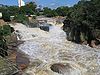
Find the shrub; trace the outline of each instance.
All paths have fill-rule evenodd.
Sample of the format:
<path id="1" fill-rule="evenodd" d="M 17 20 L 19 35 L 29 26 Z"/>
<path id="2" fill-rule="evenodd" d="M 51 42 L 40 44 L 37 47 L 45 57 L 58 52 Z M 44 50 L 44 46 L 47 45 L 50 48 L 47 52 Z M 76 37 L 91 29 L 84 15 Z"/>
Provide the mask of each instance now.
<path id="1" fill-rule="evenodd" d="M 7 12 L 3 12 L 2 15 L 2 17 L 5 22 L 9 22 L 10 20 L 10 14 Z"/>
<path id="2" fill-rule="evenodd" d="M 28 16 L 27 18 L 26 16 L 22 14 L 19 14 L 15 16 L 14 19 L 16 22 L 26 24 L 29 22 Z"/>
<path id="3" fill-rule="evenodd" d="M 11 26 L 10 28 L 10 25 L 2 25 L 4 26 L 0 26 L 0 55 L 3 56 L 3 57 L 8 55 L 7 52 L 8 46 L 7 48 L 7 43 L 5 37 L 6 36 L 10 35 L 14 30 Z"/>

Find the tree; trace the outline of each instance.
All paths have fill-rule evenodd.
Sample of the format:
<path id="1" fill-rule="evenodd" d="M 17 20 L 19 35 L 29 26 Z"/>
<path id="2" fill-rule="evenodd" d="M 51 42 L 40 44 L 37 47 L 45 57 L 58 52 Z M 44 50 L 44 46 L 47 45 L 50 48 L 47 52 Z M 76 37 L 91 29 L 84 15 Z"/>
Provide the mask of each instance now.
<path id="1" fill-rule="evenodd" d="M 59 16 L 66 16 L 68 12 L 69 8 L 66 6 L 63 6 L 59 7 L 55 10 Z"/>
<path id="2" fill-rule="evenodd" d="M 68 12 L 66 20 L 65 19 L 63 29 L 67 31 L 66 32 L 68 36 L 68 38 L 69 36 L 72 42 L 73 40 L 77 43 L 83 42 L 82 41 L 83 38 L 85 42 L 86 41 L 91 45 L 92 40 L 93 40 L 97 41 L 97 37 L 98 38 L 100 39 L 100 24 L 99 26 L 100 22 L 100 8 L 99 10 L 100 6 L 100 0 L 93 0 L 89 1 L 85 0 L 82 0 L 77 3 L 79 4 L 73 5 L 75 6 L 69 8 L 69 12 Z M 99 43 L 100 41 L 98 39 Z"/>
<path id="3" fill-rule="evenodd" d="M 48 17 L 53 17 L 58 15 L 55 9 L 47 8 L 49 7 L 44 7 L 43 10 L 43 15 L 47 16 Z"/>
<path id="4" fill-rule="evenodd" d="M 35 2 L 29 2 L 31 3 L 27 3 L 24 7 L 23 5 L 20 9 L 20 13 L 29 15 L 34 14 L 35 14 L 37 5 L 36 6 Z"/>
<path id="5" fill-rule="evenodd" d="M 27 17 L 23 14 L 17 14 L 14 18 L 15 21 L 19 23 L 22 23 L 26 25 L 29 21 L 28 17 Z"/>
<path id="6" fill-rule="evenodd" d="M 5 22 L 9 22 L 10 20 L 10 13 L 7 11 L 6 11 L 2 13 L 2 17 Z"/>
<path id="7" fill-rule="evenodd" d="M 52 10 L 50 8 L 46 7 L 44 7 L 43 10 L 43 15 L 44 15 L 48 17 L 52 17 L 52 13 L 51 15 Z"/>
<path id="8" fill-rule="evenodd" d="M 7 50 L 8 48 L 6 42 L 5 37 L 11 34 L 14 30 L 11 26 L 10 28 L 10 25 L 2 25 L 4 26 L 0 26 L 0 55 L 3 56 L 3 57 L 8 55 Z"/>
<path id="9" fill-rule="evenodd" d="M 12 16 L 16 15 L 16 13 L 17 15 L 19 11 L 19 7 L 17 6 L 9 6 L 8 9 L 9 14 Z"/>

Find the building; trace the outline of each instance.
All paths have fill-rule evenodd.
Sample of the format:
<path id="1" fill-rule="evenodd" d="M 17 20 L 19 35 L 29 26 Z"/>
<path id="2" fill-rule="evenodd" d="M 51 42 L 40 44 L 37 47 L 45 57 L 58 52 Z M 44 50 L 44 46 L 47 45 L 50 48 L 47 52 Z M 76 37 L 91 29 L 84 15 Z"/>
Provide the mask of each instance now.
<path id="1" fill-rule="evenodd" d="M 18 0 L 18 5 L 19 7 L 24 6 L 25 6 L 25 2 L 22 0 Z"/>
<path id="2" fill-rule="evenodd" d="M 2 17 L 2 13 L 0 11 L 0 20 Z"/>

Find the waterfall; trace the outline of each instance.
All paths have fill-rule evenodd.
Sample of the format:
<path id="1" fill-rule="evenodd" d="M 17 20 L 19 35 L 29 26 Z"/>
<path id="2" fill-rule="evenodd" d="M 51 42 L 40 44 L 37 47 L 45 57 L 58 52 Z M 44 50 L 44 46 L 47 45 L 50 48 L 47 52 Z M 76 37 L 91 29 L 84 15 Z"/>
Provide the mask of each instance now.
<path id="1" fill-rule="evenodd" d="M 66 33 L 60 28 L 62 27 L 56 26 L 50 26 L 50 28 L 49 32 L 44 31 L 38 28 L 28 28 L 25 26 L 21 24 L 18 24 L 14 26 L 14 29 L 18 31 L 17 34 L 18 35 L 20 36 L 19 40 L 24 40 L 25 42 L 18 47 L 20 50 L 29 55 L 29 58 L 32 63 L 30 64 L 37 64 L 39 65 L 31 66 L 24 72 L 32 75 L 100 75 L 100 50 L 88 47 L 88 46 L 76 44 L 66 40 Z M 53 68 L 52 66 L 53 64 Z"/>
<path id="2" fill-rule="evenodd" d="M 25 41 L 25 39 L 29 39 L 29 40 L 28 40 L 23 44 L 19 47 L 19 49 L 24 51 L 24 52 L 30 56 L 30 58 L 34 58 L 35 60 L 35 58 L 42 59 L 45 61 L 46 61 L 50 58 L 49 55 L 51 56 L 50 53 L 53 54 L 51 49 L 49 52 L 49 46 L 50 48 L 50 49 L 54 47 L 50 47 L 54 44 L 57 45 L 57 43 L 62 43 L 63 41 L 64 39 L 65 41 L 66 35 L 65 33 L 60 27 L 52 26 L 51 25 L 50 30 L 49 32 L 46 32 L 42 30 L 38 29 L 38 33 L 33 27 L 33 30 L 31 30 L 28 28 L 29 29 L 21 32 L 20 31 L 20 35 L 23 36 L 22 39 L 23 41 L 23 37 Z M 36 37 L 31 37 L 32 35 L 37 35 Z M 31 35 L 27 35 L 28 33 L 28 31 Z M 26 35 L 21 34 L 23 33 Z M 31 38 L 31 40 L 30 40 L 30 36 Z M 26 36 L 28 37 L 25 37 Z M 59 47 L 59 44 L 58 45 Z"/>
<path id="3" fill-rule="evenodd" d="M 51 26 L 50 29 L 49 35 L 50 35 L 49 39 L 53 41 L 51 42 L 57 42 L 58 41 L 63 42 L 63 40 L 66 40 L 66 33 L 58 26 L 59 27 L 55 26 Z"/>

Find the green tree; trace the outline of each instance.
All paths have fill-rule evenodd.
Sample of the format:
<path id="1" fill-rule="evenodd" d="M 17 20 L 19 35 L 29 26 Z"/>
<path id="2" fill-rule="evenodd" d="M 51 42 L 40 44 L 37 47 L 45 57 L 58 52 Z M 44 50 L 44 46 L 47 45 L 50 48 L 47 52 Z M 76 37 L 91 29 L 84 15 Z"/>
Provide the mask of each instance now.
<path id="1" fill-rule="evenodd" d="M 35 2 L 29 2 L 31 3 L 27 3 L 24 7 L 23 5 L 20 9 L 20 13 L 29 15 L 34 14 L 35 14 L 37 5 L 36 6 Z"/>
<path id="2" fill-rule="evenodd" d="M 44 15 L 48 17 L 52 17 L 52 13 L 51 15 L 52 10 L 50 8 L 46 7 L 44 7 L 43 10 L 43 15 Z"/>
<path id="3" fill-rule="evenodd" d="M 14 30 L 11 26 L 10 28 L 10 25 L 2 25 L 4 26 L 0 26 L 0 55 L 3 56 L 3 57 L 8 55 L 7 52 L 8 47 L 7 46 L 6 42 L 5 37 L 11 34 Z"/>
<path id="4" fill-rule="evenodd" d="M 44 7 L 43 10 L 43 15 L 47 16 L 48 17 L 53 17 L 58 15 L 55 9 L 47 8 L 49 7 Z"/>
<path id="5" fill-rule="evenodd" d="M 69 12 L 68 12 L 66 20 L 64 22 L 64 27 L 63 25 L 64 30 L 65 30 L 70 33 L 67 33 L 70 38 L 74 38 L 72 39 L 70 39 L 76 41 L 78 43 L 82 41 L 82 39 L 85 39 L 91 46 L 91 41 L 93 40 L 97 41 L 97 37 L 98 38 L 100 39 L 100 8 L 99 10 L 100 6 L 100 0 L 93 0 L 89 1 L 85 0 L 82 0 L 77 3 L 79 4 L 73 5 L 75 6 L 69 8 Z"/>
<path id="6" fill-rule="evenodd" d="M 2 13 L 2 17 L 5 22 L 9 22 L 10 20 L 10 13 L 7 11 L 3 11 Z"/>
<path id="7" fill-rule="evenodd" d="M 28 24 L 29 20 L 28 17 L 27 17 L 23 14 L 17 14 L 14 18 L 15 21 L 19 23 Z"/>
<path id="8" fill-rule="evenodd" d="M 62 7 L 58 7 L 56 10 L 57 14 L 60 16 L 66 16 L 68 12 L 69 8 L 66 6 L 60 6 Z"/>
<path id="9" fill-rule="evenodd" d="M 9 6 L 8 9 L 9 14 L 12 16 L 16 15 L 16 13 L 17 15 L 19 11 L 19 7 L 17 6 Z"/>

